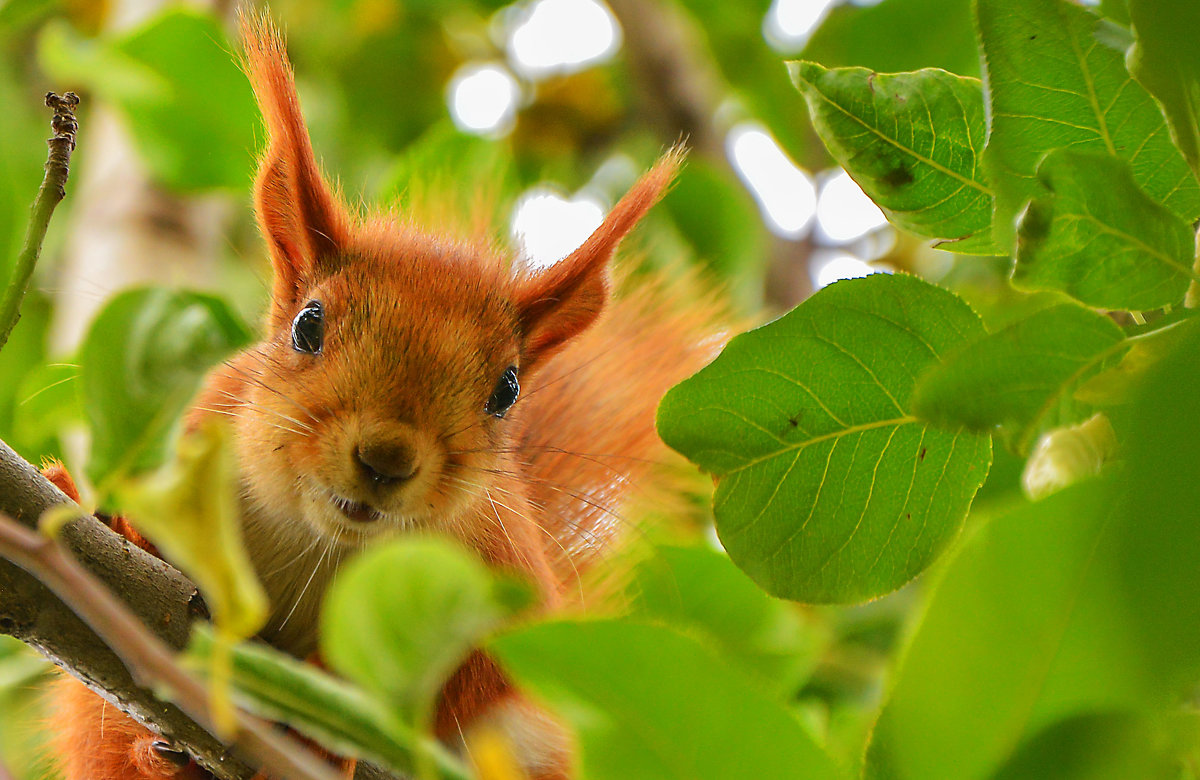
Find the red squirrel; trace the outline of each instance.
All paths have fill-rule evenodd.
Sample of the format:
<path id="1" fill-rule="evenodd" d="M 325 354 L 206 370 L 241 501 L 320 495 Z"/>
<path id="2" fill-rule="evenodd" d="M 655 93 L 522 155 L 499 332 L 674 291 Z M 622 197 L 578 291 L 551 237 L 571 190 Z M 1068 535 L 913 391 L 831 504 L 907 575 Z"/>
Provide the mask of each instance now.
<path id="1" fill-rule="evenodd" d="M 582 246 L 560 262 L 541 270 L 524 270 L 511 254 L 488 242 L 457 237 L 391 214 L 354 215 L 322 175 L 315 160 L 282 40 L 268 20 L 247 15 L 242 23 L 247 71 L 270 136 L 253 188 L 257 219 L 268 245 L 274 279 L 262 340 L 212 372 L 188 417 L 190 425 L 212 413 L 233 418 L 246 543 L 273 607 L 261 638 L 300 658 L 314 654 L 320 598 L 340 564 L 368 545 L 411 530 L 444 533 L 464 543 L 495 568 L 518 571 L 535 584 L 543 609 L 559 607 L 581 569 L 603 554 L 616 529 L 611 511 L 664 451 L 654 431 L 654 408 L 663 393 L 711 358 L 713 342 L 701 336 L 712 315 L 702 307 L 684 307 L 663 283 L 650 282 L 638 293 L 611 300 L 610 261 L 619 242 L 664 192 L 681 160 L 681 151 L 671 150 L 629 190 Z M 75 681 L 60 684 L 57 748 L 67 780 L 155 780 L 207 777 L 193 762 Z M 439 738 L 454 746 L 484 723 L 502 730 L 531 779 L 571 778 L 572 755 L 563 730 L 520 695 L 486 654 L 475 652 L 442 691 L 434 727 Z"/>

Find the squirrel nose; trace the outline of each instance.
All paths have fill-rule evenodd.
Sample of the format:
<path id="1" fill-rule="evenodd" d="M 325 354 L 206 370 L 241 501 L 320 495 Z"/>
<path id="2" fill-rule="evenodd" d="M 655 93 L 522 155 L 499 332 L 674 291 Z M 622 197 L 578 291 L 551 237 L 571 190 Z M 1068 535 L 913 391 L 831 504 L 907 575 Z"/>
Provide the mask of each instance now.
<path id="1" fill-rule="evenodd" d="M 419 468 L 414 452 L 409 446 L 396 442 L 372 443 L 360 445 L 355 451 L 355 457 L 364 476 L 373 484 L 382 487 L 410 480 L 417 472 Z"/>

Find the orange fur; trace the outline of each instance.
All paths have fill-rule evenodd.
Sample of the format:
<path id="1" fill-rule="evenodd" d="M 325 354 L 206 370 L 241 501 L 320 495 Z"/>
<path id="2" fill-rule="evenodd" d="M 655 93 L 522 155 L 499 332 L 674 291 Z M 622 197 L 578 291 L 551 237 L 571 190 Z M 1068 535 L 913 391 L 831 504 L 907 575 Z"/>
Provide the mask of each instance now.
<path id="1" fill-rule="evenodd" d="M 232 416 L 243 492 L 243 523 L 252 560 L 272 600 L 272 615 L 261 636 L 300 658 L 313 655 L 321 594 L 339 565 L 362 548 L 401 533 L 436 533 L 458 538 L 494 567 L 519 572 L 536 584 L 544 610 L 563 605 L 582 571 L 605 553 L 619 533 L 621 501 L 665 453 L 653 429 L 657 398 L 711 357 L 715 344 L 700 337 L 712 306 L 682 307 L 678 290 L 660 281 L 612 301 L 609 265 L 618 244 L 665 191 L 683 156 L 673 149 L 634 185 L 580 248 L 547 270 L 514 270 L 511 257 L 493 247 L 383 215 L 353 216 L 321 176 L 306 131 L 282 41 L 265 17 L 243 17 L 247 69 L 271 137 L 255 185 L 255 207 L 276 277 L 263 340 L 212 373 L 190 416 L 190 425 L 210 414 Z M 518 693 L 491 659 L 476 651 L 445 686 L 434 724 L 439 738 L 460 746 L 476 726 L 507 734 L 531 779 L 558 780 L 572 776 L 570 742 L 560 727 Z M 131 773 L 127 759 L 150 733 L 122 726 L 119 737 L 109 730 L 90 764 L 66 763 L 68 780 L 172 776 Z M 312 301 L 320 302 L 325 330 L 318 353 L 293 348 L 293 320 Z M 516 368 L 523 389 L 504 419 L 484 410 L 509 366 Z M 96 713 L 98 698 L 86 704 L 76 688 L 62 698 L 68 711 Z M 73 731 L 67 746 L 85 735 Z"/>

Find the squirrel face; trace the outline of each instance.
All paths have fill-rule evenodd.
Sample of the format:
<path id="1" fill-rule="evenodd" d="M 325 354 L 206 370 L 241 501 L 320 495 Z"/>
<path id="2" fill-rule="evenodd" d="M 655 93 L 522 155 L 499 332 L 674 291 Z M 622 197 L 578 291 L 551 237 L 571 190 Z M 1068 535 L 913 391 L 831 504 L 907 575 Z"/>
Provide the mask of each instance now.
<path id="1" fill-rule="evenodd" d="M 456 522 L 505 470 L 519 414 L 507 415 L 519 395 L 522 344 L 519 315 L 503 270 L 473 256 L 465 246 L 443 257 L 431 243 L 420 252 L 370 253 L 339 260 L 339 270 L 304 287 L 288 311 L 280 311 L 269 339 L 253 350 L 242 368 L 254 377 L 243 389 L 242 440 L 247 442 L 249 493 L 278 507 L 288 507 L 322 536 L 339 536 L 349 543 L 400 529 Z"/>
<path id="2" fill-rule="evenodd" d="M 248 501 L 257 515 L 272 517 L 276 528 L 299 517 L 322 537 L 357 542 L 401 528 L 436 526 L 468 538 L 480 535 L 471 524 L 470 509 L 503 503 L 487 493 L 506 474 L 518 482 L 512 444 L 520 427 L 519 385 L 597 318 L 609 295 L 608 262 L 620 240 L 662 194 L 683 154 L 672 150 L 630 189 L 580 249 L 538 274 L 514 269 L 511 259 L 489 247 L 422 230 L 394 216 L 352 216 L 322 176 L 315 161 L 282 42 L 265 20 L 246 19 L 246 67 L 268 129 L 269 145 L 260 163 L 255 188 L 255 210 L 273 262 L 274 280 L 265 340 L 230 364 L 239 375 L 230 398 L 238 407 L 240 458 Z"/>

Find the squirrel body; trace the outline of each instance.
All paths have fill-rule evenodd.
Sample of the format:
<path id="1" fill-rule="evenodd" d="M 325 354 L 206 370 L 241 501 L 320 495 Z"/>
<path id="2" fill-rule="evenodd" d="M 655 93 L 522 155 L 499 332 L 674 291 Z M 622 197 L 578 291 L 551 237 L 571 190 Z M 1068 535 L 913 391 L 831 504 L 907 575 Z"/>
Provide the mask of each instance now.
<path id="1" fill-rule="evenodd" d="M 270 139 L 255 184 L 255 211 L 270 252 L 275 277 L 263 340 L 213 371 L 189 416 L 189 425 L 215 413 L 232 418 L 242 490 L 243 525 L 249 554 L 270 598 L 271 617 L 261 637 L 301 659 L 314 655 L 320 599 L 337 568 L 362 548 L 402 533 L 438 532 L 458 539 L 495 568 L 516 571 L 535 584 L 543 608 L 562 606 L 581 571 L 603 554 L 618 529 L 613 509 L 664 450 L 654 431 L 654 407 L 665 390 L 702 366 L 717 345 L 701 337 L 712 318 L 711 306 L 682 307 L 665 283 L 651 281 L 629 296 L 610 301 L 610 263 L 617 244 L 665 191 L 683 155 L 673 149 L 634 185 L 581 247 L 563 260 L 540 271 L 520 270 L 506 253 L 484 242 L 458 239 L 391 216 L 356 217 L 346 210 L 317 168 L 281 39 L 267 18 L 243 18 L 247 68 Z M 519 695 L 488 656 L 476 651 L 445 685 L 434 723 L 438 738 L 454 745 L 482 723 L 500 728 L 532 779 L 571 777 L 569 741 L 554 721 Z M 153 745 L 158 738 L 73 681 L 64 681 L 59 699 L 64 731 L 57 740 L 68 780 L 157 780 L 206 776 L 196 767 Z"/>

